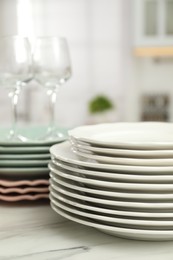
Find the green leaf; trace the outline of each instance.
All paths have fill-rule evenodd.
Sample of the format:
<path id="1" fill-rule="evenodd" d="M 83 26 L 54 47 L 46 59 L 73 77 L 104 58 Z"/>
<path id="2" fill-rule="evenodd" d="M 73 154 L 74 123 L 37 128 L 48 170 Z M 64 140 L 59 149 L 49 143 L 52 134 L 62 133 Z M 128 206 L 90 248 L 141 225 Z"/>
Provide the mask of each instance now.
<path id="1" fill-rule="evenodd" d="M 113 109 L 114 106 L 113 105 L 111 101 L 108 97 L 101 95 L 98 96 L 92 99 L 89 103 L 89 110 L 91 114 L 99 113 L 108 111 L 109 110 Z"/>

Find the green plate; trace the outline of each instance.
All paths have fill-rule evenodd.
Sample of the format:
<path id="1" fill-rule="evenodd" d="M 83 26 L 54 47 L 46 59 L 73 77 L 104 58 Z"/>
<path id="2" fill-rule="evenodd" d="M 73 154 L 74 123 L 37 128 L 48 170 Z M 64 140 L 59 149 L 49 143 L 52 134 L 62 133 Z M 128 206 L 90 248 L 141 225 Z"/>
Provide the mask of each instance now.
<path id="1" fill-rule="evenodd" d="M 39 154 L 41 153 L 35 154 L 1 154 L 0 152 L 0 161 L 3 160 L 17 160 L 17 161 L 22 159 L 23 160 L 32 160 L 32 159 L 36 160 L 45 159 L 49 160 L 50 158 L 50 153 L 45 153 L 45 154 L 43 153 Z"/>
<path id="2" fill-rule="evenodd" d="M 27 166 L 33 167 L 37 167 L 39 166 L 46 167 L 50 161 L 49 159 L 44 159 L 42 160 L 0 160 L 0 167 L 29 167 Z"/>
<path id="3" fill-rule="evenodd" d="M 42 137 L 46 135 L 47 129 L 47 127 L 43 126 L 26 126 L 28 127 L 19 128 L 18 130 L 18 134 L 23 136 L 27 138 L 29 141 L 24 142 L 18 141 L 10 141 L 6 140 L 7 136 L 7 135 L 10 131 L 10 129 L 8 128 L 1 128 L 0 131 L 0 146 L 11 147 L 17 147 L 38 146 L 50 146 L 56 143 L 62 142 L 63 141 L 67 139 L 67 130 L 58 128 L 60 129 L 59 130 L 64 136 L 64 137 L 51 140 L 41 140 Z"/>
<path id="4" fill-rule="evenodd" d="M 50 146 L 22 146 L 24 147 L 18 146 L 14 147 L 6 146 L 0 146 L 0 153 L 1 155 L 8 154 L 38 154 L 38 153 L 40 154 L 49 153 Z"/>
<path id="5" fill-rule="evenodd" d="M 26 179 L 26 177 L 30 178 L 34 177 L 32 178 L 48 177 L 49 175 L 49 171 L 48 167 L 16 167 L 14 168 L 0 168 L 0 178 L 11 178 L 9 177 L 15 178 Z"/>

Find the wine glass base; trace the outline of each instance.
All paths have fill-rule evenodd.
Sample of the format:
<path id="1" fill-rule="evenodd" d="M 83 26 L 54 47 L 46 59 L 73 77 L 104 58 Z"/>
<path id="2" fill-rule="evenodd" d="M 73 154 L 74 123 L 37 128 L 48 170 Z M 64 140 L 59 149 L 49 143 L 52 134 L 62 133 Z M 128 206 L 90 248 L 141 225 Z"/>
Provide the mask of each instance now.
<path id="1" fill-rule="evenodd" d="M 47 133 L 40 139 L 42 140 L 49 141 L 60 140 L 64 140 L 68 137 L 63 133 L 61 132 L 57 129 L 48 129 Z"/>
<path id="2" fill-rule="evenodd" d="M 26 137 L 16 133 L 15 131 L 11 130 L 9 134 L 6 139 L 8 142 L 24 142 L 22 143 L 26 142 L 26 143 L 31 141 L 33 140 L 31 140 Z"/>

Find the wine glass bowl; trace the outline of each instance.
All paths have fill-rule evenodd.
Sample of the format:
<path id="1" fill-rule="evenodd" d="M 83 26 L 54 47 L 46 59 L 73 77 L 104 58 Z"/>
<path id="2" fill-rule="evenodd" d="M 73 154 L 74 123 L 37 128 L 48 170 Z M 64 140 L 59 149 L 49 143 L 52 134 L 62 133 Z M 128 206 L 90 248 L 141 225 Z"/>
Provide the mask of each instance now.
<path id="1" fill-rule="evenodd" d="M 21 89 L 32 76 L 32 63 L 30 47 L 29 41 L 27 38 L 18 36 L 9 36 L 5 37 L 1 37 L 0 40 L 0 87 L 3 87 L 7 89 L 12 102 L 13 120 L 12 126 L 9 135 L 7 139 L 12 140 L 20 139 L 16 133 L 17 113 L 17 109 L 18 99 Z"/>
<path id="2" fill-rule="evenodd" d="M 34 55 L 34 72 L 36 80 L 45 87 L 49 89 L 51 88 L 54 90 L 58 86 L 65 83 L 70 77 L 71 75 L 71 68 L 68 48 L 66 40 L 64 38 L 48 37 L 41 37 L 36 40 L 36 43 Z"/>
<path id="3" fill-rule="evenodd" d="M 71 67 L 69 51 L 66 39 L 59 37 L 39 37 L 36 39 L 33 58 L 34 78 L 45 88 L 47 93 L 49 97 L 50 105 L 50 121 L 47 134 L 44 138 L 49 139 L 60 138 L 64 135 L 58 131 L 55 124 L 55 108 L 57 92 L 62 84 L 63 85 L 71 76 Z"/>

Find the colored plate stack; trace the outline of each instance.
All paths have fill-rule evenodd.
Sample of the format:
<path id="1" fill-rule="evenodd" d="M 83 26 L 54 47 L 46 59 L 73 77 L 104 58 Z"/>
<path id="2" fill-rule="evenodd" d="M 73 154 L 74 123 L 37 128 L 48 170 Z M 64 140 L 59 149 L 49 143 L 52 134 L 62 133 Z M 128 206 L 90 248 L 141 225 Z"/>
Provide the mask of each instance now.
<path id="1" fill-rule="evenodd" d="M 155 123 L 122 123 L 95 125 L 79 127 L 69 131 L 69 141 L 59 144 L 53 145 L 50 150 L 51 154 L 51 161 L 49 165 L 50 173 L 50 195 L 51 205 L 54 211 L 63 216 L 78 223 L 94 227 L 106 233 L 113 235 L 131 239 L 152 240 L 173 240 L 173 124 L 169 123 Z"/>
<path id="2" fill-rule="evenodd" d="M 60 140 L 50 140 L 52 141 L 44 140 L 38 140 L 38 138 L 44 134 L 45 128 L 39 127 L 32 127 L 27 128 L 18 130 L 25 141 L 5 141 L 5 138 L 9 130 L 0 129 L 0 201 L 4 201 L 13 202 L 17 201 L 30 200 L 47 199 L 49 191 L 48 189 L 49 181 L 49 175 L 48 164 L 50 160 L 50 155 L 49 150 L 52 145 L 59 142 L 63 142 L 64 138 Z"/>

